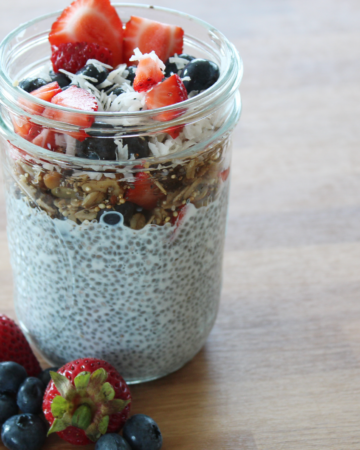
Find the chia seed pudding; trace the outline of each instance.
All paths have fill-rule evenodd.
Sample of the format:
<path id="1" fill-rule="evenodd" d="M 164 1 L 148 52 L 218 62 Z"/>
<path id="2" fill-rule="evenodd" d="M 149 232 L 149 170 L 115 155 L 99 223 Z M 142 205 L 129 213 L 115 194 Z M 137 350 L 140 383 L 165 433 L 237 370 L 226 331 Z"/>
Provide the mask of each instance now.
<path id="1" fill-rule="evenodd" d="M 222 261 L 228 198 L 231 151 L 231 132 L 239 117 L 241 107 L 238 92 L 241 74 L 235 70 L 241 64 L 230 43 L 220 34 L 213 40 L 214 28 L 197 24 L 201 32 L 205 28 L 211 43 L 199 48 L 199 38 L 186 35 L 181 27 L 134 15 L 123 26 L 117 11 L 108 0 L 103 0 L 115 34 L 123 40 L 123 46 L 115 42 L 104 28 L 101 44 L 90 40 L 68 41 L 67 26 L 59 31 L 68 22 L 82 30 L 82 0 L 76 0 L 48 29 L 50 17 L 44 17 L 44 32 L 39 34 L 43 22 L 39 19 L 30 38 L 20 27 L 14 39 L 29 55 L 20 59 L 22 52 L 13 52 L 14 59 L 1 60 L 7 78 L 0 72 L 0 99 L 4 105 L 1 115 L 5 131 L 2 135 L 2 163 L 5 177 L 8 222 L 7 231 L 15 284 L 15 304 L 17 316 L 27 336 L 51 365 L 57 366 L 78 358 L 98 357 L 114 365 L 128 382 L 139 382 L 157 378 L 180 368 L 201 349 L 215 321 L 221 291 Z M 187 15 L 164 10 L 171 24 L 176 19 L 193 27 L 194 23 Z M 19 68 L 23 61 L 31 60 L 32 45 L 33 41 L 39 63 Z M 151 16 L 156 10 L 138 6 L 122 5 Z M 3 53 L 12 52 L 11 38 L 3 44 Z M 185 43 L 195 54 L 182 51 Z M 154 39 L 148 30 L 160 30 Z M 93 0 L 92 5 L 97 8 L 99 0 Z M 212 44 L 219 54 L 209 50 Z M 145 29 L 147 40 L 141 39 Z"/>

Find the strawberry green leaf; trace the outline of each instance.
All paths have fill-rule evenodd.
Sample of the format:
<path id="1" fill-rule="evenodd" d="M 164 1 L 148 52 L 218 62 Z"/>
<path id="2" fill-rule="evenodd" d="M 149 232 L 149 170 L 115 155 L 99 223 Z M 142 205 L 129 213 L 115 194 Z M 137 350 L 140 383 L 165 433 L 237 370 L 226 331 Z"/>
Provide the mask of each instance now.
<path id="1" fill-rule="evenodd" d="M 80 395 L 85 391 L 89 383 L 91 374 L 90 372 L 85 372 L 85 371 L 80 373 L 75 377 L 74 382 L 76 389 Z"/>
<path id="2" fill-rule="evenodd" d="M 130 403 L 130 399 L 125 401 L 121 399 L 113 399 L 115 400 L 111 400 L 104 408 L 104 414 L 110 415 L 113 414 L 120 412 Z"/>
<path id="3" fill-rule="evenodd" d="M 72 416 L 72 425 L 83 430 L 86 430 L 89 426 L 91 424 L 92 416 L 91 408 L 88 405 L 84 404 L 80 406 L 79 406 Z"/>
<path id="4" fill-rule="evenodd" d="M 109 423 L 109 416 L 104 416 L 100 422 L 98 428 L 100 433 L 104 435 L 107 431 Z"/>
<path id="5" fill-rule="evenodd" d="M 49 435 L 55 432 L 59 432 L 65 430 L 71 423 L 70 418 L 68 417 L 66 417 L 62 419 L 55 419 L 52 425 L 49 430 L 47 435 Z"/>
<path id="6" fill-rule="evenodd" d="M 91 374 L 90 381 L 88 385 L 88 392 L 94 395 L 98 395 L 100 391 L 101 387 L 106 380 L 108 376 L 107 372 L 102 368 L 100 368 Z"/>
<path id="7" fill-rule="evenodd" d="M 64 398 L 60 396 L 56 396 L 53 400 L 51 406 L 51 411 L 54 417 L 57 418 L 62 418 L 66 412 L 70 409 L 71 406 L 68 401 Z"/>
<path id="8" fill-rule="evenodd" d="M 93 442 L 96 442 L 101 436 L 101 434 L 99 430 L 97 425 L 94 423 L 90 425 L 85 432 L 87 437 Z"/>
<path id="9" fill-rule="evenodd" d="M 74 396 L 76 392 L 74 387 L 70 381 L 64 375 L 58 374 L 60 373 L 50 371 L 50 375 L 53 381 L 61 396 L 67 400 L 71 400 Z"/>
<path id="10" fill-rule="evenodd" d="M 109 401 L 114 399 L 115 395 L 115 391 L 114 389 L 109 382 L 107 382 L 103 384 L 101 388 L 101 392 L 103 395 L 105 401 Z"/>

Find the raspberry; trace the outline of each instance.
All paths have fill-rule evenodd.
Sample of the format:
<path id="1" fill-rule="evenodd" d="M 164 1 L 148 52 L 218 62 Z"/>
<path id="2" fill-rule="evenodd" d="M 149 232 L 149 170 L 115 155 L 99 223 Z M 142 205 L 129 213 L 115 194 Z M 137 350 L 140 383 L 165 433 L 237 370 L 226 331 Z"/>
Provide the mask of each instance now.
<path id="1" fill-rule="evenodd" d="M 71 73 L 75 73 L 84 67 L 89 59 L 95 59 L 106 64 L 112 65 L 112 52 L 106 48 L 95 44 L 83 42 L 79 42 L 75 43 L 68 43 L 60 44 L 57 50 L 53 50 L 51 58 L 54 72 L 57 73 L 61 68 Z"/>

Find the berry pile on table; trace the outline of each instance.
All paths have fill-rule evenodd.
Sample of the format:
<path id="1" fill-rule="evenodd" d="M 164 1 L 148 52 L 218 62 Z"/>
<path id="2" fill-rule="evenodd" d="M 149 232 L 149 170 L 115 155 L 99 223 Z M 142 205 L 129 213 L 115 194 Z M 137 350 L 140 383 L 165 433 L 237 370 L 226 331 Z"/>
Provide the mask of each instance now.
<path id="1" fill-rule="evenodd" d="M 61 368 L 51 368 L 41 371 L 40 366 L 20 329 L 11 319 L 2 315 L 0 321 L 0 410 L 1 440 L 9 450 L 39 450 L 45 443 L 47 435 L 55 432 L 63 439 L 73 445 L 84 445 L 95 442 L 95 450 L 160 450 L 162 445 L 162 436 L 158 426 L 149 416 L 138 414 L 129 418 L 132 399 L 129 388 L 119 373 L 108 362 L 93 358 L 83 358 L 68 363 Z M 13 354 L 17 360 L 22 360 L 24 366 L 17 362 L 3 360 Z M 117 433 L 123 429 L 123 436 Z M 31 371 L 35 376 L 28 376 Z"/>

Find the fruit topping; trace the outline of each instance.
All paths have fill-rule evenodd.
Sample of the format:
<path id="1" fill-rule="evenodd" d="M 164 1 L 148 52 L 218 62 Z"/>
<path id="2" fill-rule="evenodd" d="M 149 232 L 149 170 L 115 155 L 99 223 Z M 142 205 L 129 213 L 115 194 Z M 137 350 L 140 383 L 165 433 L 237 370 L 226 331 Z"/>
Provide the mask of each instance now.
<path id="1" fill-rule="evenodd" d="M 95 97 L 86 90 L 73 85 L 64 91 L 62 91 L 52 98 L 51 103 L 61 106 L 72 108 L 76 110 L 89 111 L 97 111 L 98 107 Z M 82 127 L 90 127 L 95 119 L 87 115 L 79 114 L 75 111 L 73 113 L 47 108 L 43 115 L 54 120 L 67 122 Z"/>
<path id="2" fill-rule="evenodd" d="M 133 52 L 137 47 L 143 54 L 154 51 L 160 59 L 164 62 L 172 55 L 182 53 L 184 31 L 179 26 L 170 25 L 139 17 L 132 16 L 129 22 L 127 22 L 124 37 L 124 52 L 123 61 L 128 64 Z"/>
<path id="3" fill-rule="evenodd" d="M 162 81 L 164 77 L 163 71 L 165 67 L 161 60 L 160 61 L 153 51 L 151 56 L 151 54 L 144 58 L 140 60 L 136 71 L 136 75 L 133 84 L 134 90 L 139 92 L 146 91 L 153 87 L 155 85 Z"/>
<path id="4" fill-rule="evenodd" d="M 0 394 L 0 425 L 1 425 L 7 420 L 18 413 L 18 407 L 16 402 L 13 396 L 8 394 Z"/>
<path id="5" fill-rule="evenodd" d="M 76 156 L 83 158 L 91 159 L 96 160 L 117 160 L 116 156 L 117 146 L 112 138 L 87 138 L 82 142 L 76 142 Z"/>
<path id="6" fill-rule="evenodd" d="M 125 91 L 120 87 L 114 87 L 116 88 L 112 88 L 108 94 L 109 95 L 113 95 L 118 96 L 124 93 Z"/>
<path id="7" fill-rule="evenodd" d="M 166 61 L 165 66 L 166 66 L 165 73 L 165 77 L 169 77 L 174 74 L 178 74 L 178 72 L 184 68 L 188 63 L 189 62 L 196 58 L 187 54 L 180 54 L 180 55 L 171 57 Z"/>
<path id="8" fill-rule="evenodd" d="M 31 95 L 35 97 L 45 101 L 50 102 L 54 96 L 61 92 L 61 89 L 57 82 L 52 82 L 41 87 L 35 90 L 30 92 Z M 22 99 L 20 99 L 20 103 L 27 111 L 33 113 L 31 114 L 36 114 L 41 115 L 45 108 L 44 106 L 34 104 L 30 101 Z"/>
<path id="9" fill-rule="evenodd" d="M 7 361 L 0 363 L 0 393 L 9 394 L 16 394 L 18 391 L 20 386 L 27 377 L 27 373 L 24 367 L 19 364 L 11 361 Z"/>
<path id="10" fill-rule="evenodd" d="M 59 368 L 57 367 L 51 367 L 53 368 L 48 368 L 42 371 L 37 377 L 41 380 L 45 387 L 46 388 L 48 384 L 51 380 L 50 371 L 57 372 Z M 58 187 L 60 183 L 55 183 L 57 184 L 52 186 L 54 187 L 48 187 L 51 189 Z M 44 181 L 46 185 L 46 183 L 45 178 L 44 176 Z"/>
<path id="11" fill-rule="evenodd" d="M 146 138 L 142 137 L 133 137 L 131 138 L 126 138 L 124 141 L 124 145 L 126 144 L 128 147 L 128 153 L 130 158 L 133 154 L 134 159 L 139 159 L 144 158 L 150 156 L 150 150 L 148 145 L 148 141 Z"/>
<path id="12" fill-rule="evenodd" d="M 59 48 L 52 52 L 51 59 L 54 71 L 57 74 L 61 68 L 62 69 L 74 74 L 84 67 L 88 60 L 92 59 L 111 65 L 113 61 L 111 51 L 104 47 L 100 47 L 98 44 L 83 42 L 70 43 L 62 43 Z"/>
<path id="13" fill-rule="evenodd" d="M 56 73 L 52 70 L 49 72 L 50 78 L 51 76 L 52 81 L 56 81 L 60 87 L 61 88 L 63 88 L 69 85 L 70 85 L 71 81 L 66 75 L 60 72 Z"/>
<path id="14" fill-rule="evenodd" d="M 129 419 L 126 423 L 123 430 L 123 436 L 127 442 L 129 442 L 132 450 L 160 450 L 162 446 L 162 435 L 158 426 L 154 420 L 148 416 L 143 414 L 136 414 Z"/>
<path id="15" fill-rule="evenodd" d="M 46 436 L 46 426 L 43 420 L 39 417 L 32 414 L 20 414 L 12 417 L 5 422 L 2 428 L 1 437 L 4 445 L 10 450 L 39 450 L 45 442 Z"/>
<path id="16" fill-rule="evenodd" d="M 146 94 L 145 102 L 148 109 L 154 109 L 172 105 L 186 100 L 188 97 L 186 89 L 182 81 L 178 75 L 174 74 L 163 82 L 159 84 Z M 168 121 L 174 119 L 182 113 L 178 111 L 170 111 L 168 112 L 164 112 L 156 115 L 156 120 L 163 121 Z M 167 131 L 174 139 L 178 136 L 181 130 L 181 127 L 173 127 L 165 131 Z"/>
<path id="17" fill-rule="evenodd" d="M 137 66 L 133 65 L 135 66 L 129 66 L 125 69 L 128 71 L 128 76 L 127 74 L 126 79 L 130 81 L 131 85 L 133 85 L 134 79 L 135 79 Z"/>
<path id="18" fill-rule="evenodd" d="M 46 81 L 41 78 L 27 78 L 19 82 L 19 87 L 25 91 L 29 93 L 36 90 L 45 85 L 48 84 Z"/>
<path id="19" fill-rule="evenodd" d="M 147 210 L 151 210 L 157 206 L 159 200 L 163 199 L 165 195 L 163 193 L 152 179 L 150 174 L 143 172 L 138 172 L 135 176 L 135 181 L 133 186 L 126 191 L 125 198 L 130 201 L 142 207 Z"/>
<path id="20" fill-rule="evenodd" d="M 109 434 L 102 436 L 97 442 L 95 446 L 95 450 L 132 450 L 128 443 L 125 440 L 125 439 L 118 434 Z"/>
<path id="21" fill-rule="evenodd" d="M 32 351 L 23 333 L 16 323 L 5 315 L 0 315 L 0 361 L 12 361 L 21 365 L 27 373 L 27 376 L 37 376 L 41 371 L 40 365 Z M 21 373 L 25 372 L 19 369 Z M 2 384 L 0 381 L 0 390 Z M 23 380 L 22 378 L 20 384 Z"/>
<path id="22" fill-rule="evenodd" d="M 49 36 L 50 45 L 60 48 L 61 44 L 74 43 L 80 43 L 97 44 L 99 47 L 108 49 L 112 54 L 112 65 L 116 66 L 122 62 L 123 29 L 121 20 L 118 15 L 115 8 L 110 4 L 110 0 L 76 0 L 68 7 L 63 12 L 57 20 L 53 24 Z M 78 67 L 73 73 L 74 73 L 82 67 Z"/>
<path id="23" fill-rule="evenodd" d="M 96 442 L 103 434 L 118 432 L 123 426 L 128 418 L 131 402 L 131 396 L 128 386 L 115 368 L 105 361 L 93 358 L 86 358 L 67 363 L 57 372 L 50 372 L 52 380 L 48 386 L 44 395 L 43 408 L 45 416 L 51 427 L 49 433 L 57 432 L 61 438 L 74 445 L 84 445 L 91 442 Z"/>
<path id="24" fill-rule="evenodd" d="M 33 377 L 28 377 L 21 385 L 17 394 L 17 403 L 20 409 L 24 413 L 37 414 L 42 411 L 42 407 L 43 395 L 45 390 L 45 386 L 39 378 Z"/>
<path id="25" fill-rule="evenodd" d="M 185 66 L 182 70 L 180 74 L 181 79 L 189 76 L 190 80 L 186 79 L 183 82 L 189 94 L 192 91 L 201 91 L 209 88 L 218 80 L 220 73 L 218 66 L 213 62 L 208 60 L 202 59 L 194 59 Z"/>
<path id="26" fill-rule="evenodd" d="M 95 64 L 88 64 L 83 67 L 83 68 L 76 72 L 76 75 L 82 75 L 91 78 L 95 80 L 87 80 L 91 83 L 95 85 L 102 83 L 107 77 L 109 72 L 108 71 L 105 67 L 99 64 L 93 65 Z"/>

